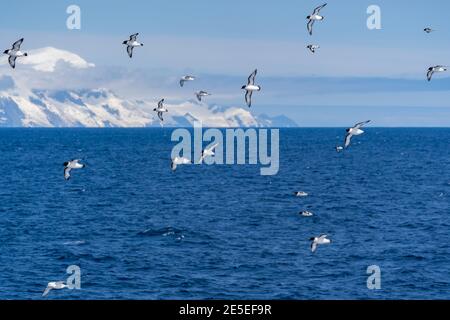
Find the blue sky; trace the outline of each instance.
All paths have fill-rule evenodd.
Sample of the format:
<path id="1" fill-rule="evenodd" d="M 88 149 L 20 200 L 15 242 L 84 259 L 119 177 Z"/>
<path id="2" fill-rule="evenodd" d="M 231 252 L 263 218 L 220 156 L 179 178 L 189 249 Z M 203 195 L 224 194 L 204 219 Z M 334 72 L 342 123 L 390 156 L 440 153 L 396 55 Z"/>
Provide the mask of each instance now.
<path id="1" fill-rule="evenodd" d="M 247 2 L 234 0 L 220 1 L 136 1 L 79 0 L 75 1 L 43 0 L 38 2 L 9 2 L 7 11 L 0 13 L 0 40 L 5 48 L 18 37 L 25 36 L 28 49 L 50 46 L 74 52 L 101 68 L 116 67 L 131 71 L 139 70 L 154 91 L 169 92 L 171 87 L 161 78 L 174 79 L 180 74 L 190 72 L 200 75 L 206 85 L 217 91 L 223 88 L 223 95 L 217 93 L 215 103 L 226 105 L 242 103 L 241 94 L 238 90 L 250 72 L 257 67 L 260 71 L 259 80 L 265 91 L 255 99 L 255 113 L 286 114 L 303 125 L 330 125 L 356 121 L 354 114 L 365 116 L 375 115 L 381 124 L 403 126 L 420 124 L 420 117 L 424 118 L 424 125 L 450 126 L 450 82 L 446 75 L 439 75 L 433 83 L 424 81 L 426 69 L 435 64 L 450 65 L 450 21 L 446 14 L 450 9 L 450 2 L 442 0 L 421 1 L 391 0 L 330 0 L 322 12 L 326 20 L 316 24 L 313 38 L 307 34 L 305 17 L 318 5 L 326 1 L 298 0 Z M 145 47 L 138 51 L 132 61 L 126 57 L 121 43 L 132 32 L 140 32 Z M 71 3 L 81 7 L 82 30 L 70 31 L 66 29 L 66 9 Z M 382 30 L 367 30 L 367 7 L 373 4 L 381 7 Z M 322 46 L 314 57 L 304 47 L 312 42 Z M 437 32 L 427 35 L 422 31 L 427 25 L 435 28 Z M 380 110 L 393 110 L 387 119 Z M 135 95 L 146 95 L 142 87 Z M 230 91 L 238 88 L 235 97 Z M 332 107 L 334 112 L 324 112 Z M 355 113 L 355 108 L 362 109 Z"/>

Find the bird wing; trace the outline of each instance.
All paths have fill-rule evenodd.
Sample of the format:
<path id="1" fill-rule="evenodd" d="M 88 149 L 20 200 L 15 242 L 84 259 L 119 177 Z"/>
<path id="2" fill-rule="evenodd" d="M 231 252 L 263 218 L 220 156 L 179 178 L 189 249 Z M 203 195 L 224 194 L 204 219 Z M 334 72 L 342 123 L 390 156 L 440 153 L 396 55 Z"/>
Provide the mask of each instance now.
<path id="1" fill-rule="evenodd" d="M 21 39 L 15 42 L 12 46 L 13 50 L 17 51 L 20 50 L 20 47 L 22 43 L 24 40 L 24 38 Z"/>
<path id="2" fill-rule="evenodd" d="M 177 162 L 176 164 L 175 160 L 172 160 L 171 165 L 171 169 L 172 171 L 176 171 L 177 167 Z"/>
<path id="3" fill-rule="evenodd" d="M 371 120 L 369 120 L 367 121 L 361 122 L 356 124 L 355 127 L 357 129 L 359 129 L 365 125 L 371 122 Z"/>
<path id="4" fill-rule="evenodd" d="M 135 33 L 137 34 L 132 34 L 130 37 L 130 42 L 133 42 L 137 40 L 137 35 L 138 37 L 139 33 Z"/>
<path id="5" fill-rule="evenodd" d="M 9 63 L 12 68 L 15 69 L 15 67 L 16 63 L 15 65 L 16 59 L 18 57 L 14 56 L 10 56 L 8 60 Z"/>
<path id="6" fill-rule="evenodd" d="M 314 253 L 316 251 L 317 247 L 317 243 L 314 241 L 312 241 L 311 246 L 311 251 Z"/>
<path id="7" fill-rule="evenodd" d="M 310 35 L 314 34 L 313 33 L 313 27 L 315 20 L 310 20 L 307 25 L 307 28 Z"/>
<path id="8" fill-rule="evenodd" d="M 247 91 L 245 97 L 246 102 L 249 108 L 250 106 L 251 108 L 252 102 L 252 96 L 253 92 L 251 91 Z"/>
<path id="9" fill-rule="evenodd" d="M 196 93 L 197 98 L 200 103 L 202 100 L 200 93 Z"/>
<path id="10" fill-rule="evenodd" d="M 319 240 L 323 240 L 327 238 L 329 236 L 325 234 L 321 234 L 319 237 Z"/>
<path id="11" fill-rule="evenodd" d="M 47 286 L 42 295 L 42 297 L 46 297 L 52 289 L 50 286 Z"/>
<path id="12" fill-rule="evenodd" d="M 130 58 L 132 58 L 133 54 L 133 48 L 135 48 L 131 46 L 127 46 L 127 52 Z"/>
<path id="13" fill-rule="evenodd" d="M 319 11 L 324 8 L 327 4 L 327 3 L 324 4 L 314 9 L 313 15 L 317 15 L 321 12 Z"/>
<path id="14" fill-rule="evenodd" d="M 347 134 L 345 138 L 345 148 L 348 148 L 351 142 L 351 138 L 354 136 L 350 133 L 347 133 Z"/>
<path id="15" fill-rule="evenodd" d="M 158 118 L 162 121 L 164 121 L 163 117 L 163 113 L 162 112 L 158 112 L 157 114 Z"/>
<path id="16" fill-rule="evenodd" d="M 249 76 L 248 81 L 248 85 L 253 85 L 255 84 L 255 80 L 257 73 L 257 69 Z"/>
<path id="17" fill-rule="evenodd" d="M 209 146 L 204 150 L 210 152 L 212 151 L 219 146 L 219 143 L 215 143 L 215 144 Z"/>
<path id="18" fill-rule="evenodd" d="M 158 109 L 163 109 L 163 106 L 165 99 L 163 99 L 159 101 L 158 104 Z"/>
<path id="19" fill-rule="evenodd" d="M 180 82 L 180 86 L 183 87 L 184 85 L 185 80 L 183 79 L 181 79 Z"/>
<path id="20" fill-rule="evenodd" d="M 434 70 L 431 68 L 430 68 L 427 73 L 427 77 L 428 81 L 431 81 L 432 79 L 433 73 L 434 75 Z"/>
<path id="21" fill-rule="evenodd" d="M 70 172 L 72 169 L 68 167 L 67 166 L 64 170 L 64 176 L 65 180 L 69 180 L 71 176 L 70 173 Z"/>

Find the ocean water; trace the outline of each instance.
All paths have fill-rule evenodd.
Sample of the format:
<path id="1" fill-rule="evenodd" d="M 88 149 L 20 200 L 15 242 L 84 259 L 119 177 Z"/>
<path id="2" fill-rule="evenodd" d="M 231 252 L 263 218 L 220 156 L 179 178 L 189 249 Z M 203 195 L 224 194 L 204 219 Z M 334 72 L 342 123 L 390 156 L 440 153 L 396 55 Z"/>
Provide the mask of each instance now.
<path id="1" fill-rule="evenodd" d="M 450 299 L 450 129 L 384 129 L 368 127 L 365 134 L 354 139 L 352 147 L 339 155 L 333 148 L 343 140 L 344 129 L 288 129 L 280 131 L 280 170 L 277 176 L 260 176 L 260 166 L 185 166 L 172 173 L 170 169 L 170 152 L 175 143 L 170 141 L 171 129 L 0 129 L 0 299 L 40 299 L 47 282 L 67 279 L 66 267 L 77 264 L 81 269 L 81 290 L 53 290 L 47 299 Z M 73 173 L 73 179 L 65 183 L 63 177 L 63 162 L 73 158 L 82 158 L 88 167 Z M 367 285 L 367 266 L 378 265 L 381 270 L 381 290 L 368 290 Z M 308 238 L 326 232 L 334 242 L 328 246 L 320 246 L 315 254 L 310 253 Z M 306 198 L 295 198 L 291 192 L 301 190 L 311 194 Z M 303 210 L 312 211 L 316 216 L 304 219 L 297 213 Z"/>

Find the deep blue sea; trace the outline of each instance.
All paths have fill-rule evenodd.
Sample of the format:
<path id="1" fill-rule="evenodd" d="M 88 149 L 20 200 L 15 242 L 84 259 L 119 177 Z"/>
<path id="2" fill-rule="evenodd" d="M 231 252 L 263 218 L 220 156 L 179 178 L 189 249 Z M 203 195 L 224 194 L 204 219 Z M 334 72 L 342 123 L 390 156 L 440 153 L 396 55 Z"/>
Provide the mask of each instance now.
<path id="1" fill-rule="evenodd" d="M 450 129 L 384 129 L 367 127 L 364 135 L 355 138 L 349 151 L 338 154 L 333 148 L 343 140 L 345 129 L 285 129 L 280 131 L 280 170 L 277 176 L 260 176 L 260 166 L 183 166 L 174 173 L 170 171 L 171 129 L 0 129 L 0 299 L 40 299 L 47 282 L 67 279 L 66 267 L 77 264 L 81 269 L 81 290 L 60 290 L 51 292 L 47 299 L 450 299 Z M 63 180 L 63 162 L 80 157 L 88 167 L 76 171 L 69 182 Z M 367 266 L 378 265 L 381 269 L 381 290 L 368 290 L 367 285 Z M 333 241 L 331 245 L 319 247 L 315 254 L 311 254 L 309 238 L 326 232 Z M 312 211 L 316 216 L 306 219 L 298 214 L 302 210 Z M 309 197 L 295 198 L 293 191 L 308 191 Z"/>

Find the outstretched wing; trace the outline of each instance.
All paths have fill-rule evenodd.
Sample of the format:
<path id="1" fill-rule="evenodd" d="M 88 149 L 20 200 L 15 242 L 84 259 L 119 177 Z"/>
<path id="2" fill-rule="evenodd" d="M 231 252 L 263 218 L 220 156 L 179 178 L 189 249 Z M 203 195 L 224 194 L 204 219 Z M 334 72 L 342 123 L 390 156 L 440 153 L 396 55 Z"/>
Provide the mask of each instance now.
<path id="1" fill-rule="evenodd" d="M 434 72 L 433 68 L 430 68 L 427 73 L 427 77 L 428 81 L 431 81 L 432 79 L 432 75 L 433 77 Z"/>
<path id="2" fill-rule="evenodd" d="M 24 38 L 21 39 L 15 42 L 12 46 L 13 50 L 17 51 L 20 50 L 20 47 L 22 43 L 24 40 Z"/>
<path id="3" fill-rule="evenodd" d="M 52 287 L 47 286 L 42 295 L 42 297 L 46 297 L 52 289 L 50 288 Z"/>
<path id="4" fill-rule="evenodd" d="M 346 138 L 345 136 L 345 140 L 344 147 L 347 148 L 348 148 L 351 142 L 351 138 L 354 136 L 350 133 L 347 133 Z"/>
<path id="5" fill-rule="evenodd" d="M 157 114 L 158 118 L 162 121 L 164 121 L 163 117 L 163 113 L 162 112 L 158 112 Z"/>
<path id="6" fill-rule="evenodd" d="M 329 236 L 325 234 L 321 234 L 319 237 L 319 240 L 323 240 L 327 238 Z"/>
<path id="7" fill-rule="evenodd" d="M 130 58 L 132 58 L 133 54 L 133 49 L 135 48 L 131 46 L 127 46 L 127 52 Z"/>
<path id="8" fill-rule="evenodd" d="M 180 86 L 183 87 L 185 82 L 185 81 L 186 80 L 182 79 L 180 81 Z"/>
<path id="9" fill-rule="evenodd" d="M 307 23 L 307 28 L 310 35 L 314 34 L 313 33 L 313 27 L 315 20 L 309 20 L 308 25 Z"/>
<path id="10" fill-rule="evenodd" d="M 252 103 L 252 97 L 253 91 L 247 91 L 245 97 L 246 102 L 249 108 L 251 107 Z"/>
<path id="11" fill-rule="evenodd" d="M 202 97 L 200 93 L 196 93 L 196 96 L 199 102 L 201 102 L 202 101 Z"/>
<path id="12" fill-rule="evenodd" d="M 255 84 L 255 80 L 257 73 L 257 69 L 249 76 L 248 81 L 248 85 L 253 85 Z"/>
<path id="13" fill-rule="evenodd" d="M 158 109 L 162 109 L 163 108 L 163 104 L 165 100 L 166 99 L 163 99 L 159 101 L 158 104 Z"/>
<path id="14" fill-rule="evenodd" d="M 133 42 L 137 40 L 137 35 L 138 37 L 139 33 L 137 33 L 130 36 L 130 42 Z"/>
<path id="15" fill-rule="evenodd" d="M 219 143 L 215 143 L 215 144 L 208 146 L 205 150 L 210 152 L 212 151 L 219 146 Z"/>
<path id="16" fill-rule="evenodd" d="M 67 166 L 64 170 L 64 176 L 65 180 L 69 180 L 71 176 L 70 173 L 72 169 L 68 167 Z"/>
<path id="17" fill-rule="evenodd" d="M 371 122 L 371 120 L 369 120 L 367 121 L 361 122 L 356 124 L 355 127 L 357 129 L 359 129 L 365 125 Z"/>
<path id="18" fill-rule="evenodd" d="M 12 68 L 15 69 L 16 61 L 16 56 L 10 56 L 8 60 L 9 63 Z"/>
<path id="19" fill-rule="evenodd" d="M 317 248 L 317 244 L 314 240 L 311 244 L 311 250 L 313 254 L 316 250 Z"/>
<path id="20" fill-rule="evenodd" d="M 314 9 L 313 15 L 317 15 L 321 12 L 319 11 L 324 8 L 327 4 L 327 3 L 324 4 Z"/>

